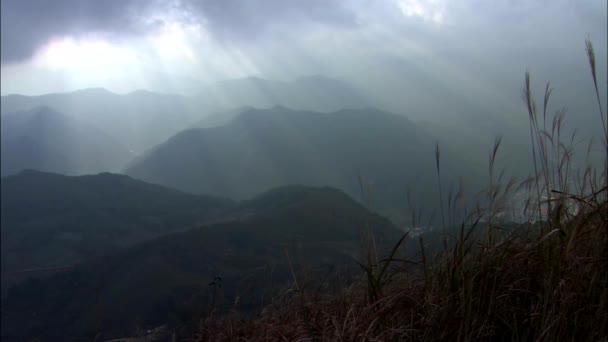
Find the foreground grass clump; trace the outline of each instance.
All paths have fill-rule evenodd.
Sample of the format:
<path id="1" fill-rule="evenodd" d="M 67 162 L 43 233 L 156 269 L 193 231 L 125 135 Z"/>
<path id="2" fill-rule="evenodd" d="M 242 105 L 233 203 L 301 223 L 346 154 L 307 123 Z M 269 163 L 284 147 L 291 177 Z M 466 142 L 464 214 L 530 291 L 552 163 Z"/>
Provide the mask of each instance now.
<path id="1" fill-rule="evenodd" d="M 494 163 L 500 142 L 499 138 L 490 155 L 490 183 L 487 190 L 488 209 L 478 209 L 466 218 L 458 228 L 450 233 L 445 227 L 438 246 L 425 244 L 421 237 L 417 261 L 398 257 L 403 246 L 416 246 L 412 239 L 399 241 L 386 259 L 377 259 L 372 237 L 362 280 L 337 294 L 321 296 L 304 290 L 296 285 L 289 298 L 268 307 L 257 317 L 245 318 L 235 315 L 203 320 L 196 339 L 202 341 L 393 341 L 416 340 L 530 340 L 553 341 L 559 340 L 594 341 L 608 339 L 608 132 L 604 130 L 607 158 L 600 168 L 589 166 L 583 170 L 572 170 L 572 147 L 563 143 L 560 134 L 564 112 L 557 111 L 551 120 L 547 114 L 551 88 L 546 85 L 542 111 L 538 111 L 532 95 L 530 77 L 527 73 L 523 89 L 523 98 L 529 114 L 531 146 L 534 158 L 535 175 L 517 188 L 511 180 L 503 188 L 494 178 Z M 524 209 L 527 222 L 507 224 L 503 215 L 511 210 L 506 204 L 513 189 L 528 191 L 528 200 Z M 602 124 L 606 123 L 598 92 L 594 53 L 591 43 L 586 43 Z M 429 246 L 441 251 L 435 260 L 428 257 Z M 436 155 L 439 176 L 439 150 L 437 146 Z"/>
<path id="2" fill-rule="evenodd" d="M 460 241 L 429 270 L 427 277 L 418 272 L 396 274 L 378 299 L 370 300 L 365 283 L 356 284 L 339 295 L 322 298 L 304 294 L 293 297 L 288 303 L 268 307 L 258 318 L 248 320 L 231 317 L 203 322 L 198 338 L 202 341 L 212 340 L 289 341 L 335 340 L 342 341 L 367 340 L 475 340 L 492 339 L 515 340 L 599 340 L 608 336 L 608 207 L 607 201 L 594 203 L 602 193 L 597 193 L 588 206 L 565 222 L 540 231 L 512 232 L 507 238 L 499 239 L 490 230 L 480 241 Z"/>

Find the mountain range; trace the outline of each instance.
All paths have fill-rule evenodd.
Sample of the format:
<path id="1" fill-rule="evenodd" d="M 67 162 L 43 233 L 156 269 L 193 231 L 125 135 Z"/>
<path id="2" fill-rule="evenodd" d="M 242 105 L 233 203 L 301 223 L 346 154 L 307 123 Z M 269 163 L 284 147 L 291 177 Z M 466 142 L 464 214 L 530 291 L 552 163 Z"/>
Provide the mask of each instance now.
<path id="1" fill-rule="evenodd" d="M 119 171 L 133 156 L 125 146 L 111 138 L 108 134 L 92 125 L 77 119 L 62 114 L 49 107 L 37 107 L 31 110 L 1 115 L 0 153 L 1 159 L 1 175 L 13 174 L 25 169 L 31 169 L 68 174 L 80 174 L 93 173 L 101 171 Z"/>
<path id="2" fill-rule="evenodd" d="M 18 174 L 4 178 L 1 182 L 1 201 L 2 292 L 3 296 L 9 286 L 31 276 L 46 275 L 63 268 L 94 257 L 98 257 L 139 242 L 172 232 L 184 230 L 216 219 L 233 208 L 234 203 L 226 199 L 192 195 L 135 180 L 123 175 L 105 174 L 74 177 L 36 171 L 23 171 Z"/>
<path id="3" fill-rule="evenodd" d="M 438 197 L 427 189 L 437 189 L 434 154 L 436 139 L 426 127 L 421 127 L 403 116 L 368 107 L 345 109 L 332 112 L 323 112 L 275 106 L 266 109 L 247 106 L 223 110 L 202 98 L 136 92 L 126 95 L 117 95 L 98 88 L 73 93 L 48 95 L 37 97 L 12 96 L 2 97 L 2 175 L 14 174 L 26 168 L 72 175 L 120 171 L 138 179 L 187 192 L 239 199 L 245 199 L 275 187 L 293 184 L 336 187 L 361 200 L 373 202 L 374 208 L 391 217 L 405 216 L 405 195 L 409 188 L 419 207 L 435 208 Z M 321 92 L 334 100 L 334 107 L 362 106 L 364 102 L 339 81 L 317 77 L 308 77 L 288 84 L 253 78 L 216 84 L 238 100 L 239 92 L 249 94 L 253 86 L 281 95 L 268 102 L 252 101 L 256 104 L 285 103 L 302 106 L 309 101 L 308 97 Z M 462 175 L 470 189 L 477 190 L 483 185 L 483 178 L 477 174 L 479 164 L 472 162 L 472 154 L 465 156 L 462 151 L 442 143 L 442 169 L 447 170 L 445 186 Z M 13 111 L 35 105 L 49 105 L 17 112 Z M 297 97 L 299 88 L 304 95 Z"/>
<path id="4" fill-rule="evenodd" d="M 138 91 L 124 95 L 115 94 L 103 89 L 92 88 L 68 93 L 61 93 L 38 96 L 31 96 L 13 95 L 3 96 L 1 102 L 2 115 L 23 111 L 28 111 L 42 106 L 49 107 L 64 115 L 97 128 L 133 153 L 139 153 L 169 137 L 204 116 L 205 107 L 199 106 L 183 96 L 154 93 L 145 91 Z"/>
<path id="5" fill-rule="evenodd" d="M 11 287 L 2 303 L 2 340 L 54 339 L 89 339 L 99 333 L 101 338 L 112 338 L 132 333 L 137 324 L 151 326 L 169 323 L 176 327 L 195 327 L 196 317 L 213 309 L 221 311 L 237 308 L 247 311 L 257 309 L 270 302 L 280 289 L 288 289 L 296 276 L 303 286 L 306 276 L 310 280 L 331 276 L 328 284 L 345 285 L 356 269 L 363 238 L 373 230 L 379 247 L 396 239 L 400 233 L 389 221 L 372 213 L 340 191 L 334 189 L 293 186 L 278 188 L 241 203 L 184 194 L 117 175 L 103 174 L 92 176 L 72 177 L 30 171 L 2 179 L 2 266 L 14 270 L 25 266 L 25 260 L 52 263 L 61 261 L 70 265 L 44 275 L 34 274 Z"/>
<path id="6" fill-rule="evenodd" d="M 364 98 L 344 82 L 320 76 L 299 78 L 291 82 L 280 82 L 251 77 L 220 82 L 203 87 L 192 96 L 187 96 L 140 91 L 119 95 L 100 88 L 94 88 L 65 93 L 60 93 L 37 96 L 10 95 L 2 97 L 0 104 L 1 115 L 22 111 L 28 111 L 41 106 L 48 106 L 61 113 L 86 122 L 105 132 L 135 153 L 141 153 L 159 143 L 211 113 L 249 105 L 265 107 L 276 105 L 284 105 L 293 108 L 320 111 L 328 111 L 365 105 Z"/>
<path id="7" fill-rule="evenodd" d="M 243 199 L 278 186 L 293 184 L 316 186 L 332 185 L 361 200 L 363 184 L 365 192 L 371 191 L 373 205 L 383 213 L 402 210 L 406 207 L 405 196 L 408 186 L 421 207 L 434 207 L 438 197 L 427 189 L 437 189 L 435 150 L 435 138 L 426 131 L 404 117 L 374 109 L 356 109 L 325 113 L 292 110 L 282 107 L 268 109 L 245 109 L 230 122 L 222 126 L 185 130 L 133 161 L 124 172 L 132 177 L 184 191 Z M 445 153 L 440 161 L 451 177 L 463 176 L 474 189 L 483 178 L 452 153 Z"/>

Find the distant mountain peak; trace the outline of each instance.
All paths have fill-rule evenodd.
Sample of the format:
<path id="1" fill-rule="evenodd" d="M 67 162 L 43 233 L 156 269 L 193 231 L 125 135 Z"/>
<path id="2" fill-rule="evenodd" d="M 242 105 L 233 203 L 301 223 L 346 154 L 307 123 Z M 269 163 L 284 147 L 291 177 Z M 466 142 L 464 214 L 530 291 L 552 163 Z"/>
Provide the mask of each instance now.
<path id="1" fill-rule="evenodd" d="M 10 177 L 37 177 L 56 176 L 60 176 L 59 174 L 48 172 L 32 169 L 24 169 L 13 175 L 7 176 Z"/>
<path id="2" fill-rule="evenodd" d="M 295 82 L 303 82 L 312 81 L 319 82 L 317 81 L 328 82 L 338 82 L 342 83 L 343 81 L 336 78 L 334 78 L 319 74 L 311 74 L 313 75 L 308 75 L 300 76 L 295 79 Z"/>
<path id="3" fill-rule="evenodd" d="M 87 94 L 96 95 L 116 95 L 116 93 L 114 93 L 102 87 L 92 87 L 90 88 L 85 88 L 77 90 L 71 93 Z M 69 93 L 71 92 L 66 92 Z"/>
<path id="4" fill-rule="evenodd" d="M 157 93 L 149 90 L 143 89 L 137 89 L 135 90 L 130 92 L 125 95 L 157 95 Z"/>

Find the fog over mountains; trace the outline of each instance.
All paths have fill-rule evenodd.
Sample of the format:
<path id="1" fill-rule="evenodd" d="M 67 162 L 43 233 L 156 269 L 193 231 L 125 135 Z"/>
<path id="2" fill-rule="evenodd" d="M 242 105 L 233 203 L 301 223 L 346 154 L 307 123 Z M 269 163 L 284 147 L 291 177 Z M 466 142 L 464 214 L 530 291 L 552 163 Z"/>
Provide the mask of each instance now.
<path id="1" fill-rule="evenodd" d="M 245 110 L 226 125 L 210 128 L 192 129 L 183 131 L 136 160 L 126 169 L 126 173 L 136 178 L 186 191 L 227 196 L 231 198 L 248 198 L 260 192 L 286 184 L 298 184 L 318 186 L 329 185 L 337 187 L 356 197 L 361 196 L 360 179 L 372 185 L 377 206 L 386 209 L 387 204 L 401 202 L 409 184 L 420 202 L 429 205 L 435 197 L 426 195 L 424 190 L 437 184 L 433 173 L 435 140 L 432 135 L 402 116 L 371 109 L 343 110 L 331 113 L 323 113 L 290 110 L 283 106 L 265 110 L 253 109 Z M 460 175 L 466 175 L 467 180 L 476 180 L 475 173 L 463 162 L 447 154 L 443 161 L 445 167 Z"/>
<path id="2" fill-rule="evenodd" d="M 192 96 L 173 95 L 142 91 L 121 95 L 102 89 L 87 89 L 75 92 L 33 96 L 10 95 L 2 97 L 2 176 L 29 169 L 72 175 L 92 174 L 102 172 L 124 172 L 136 178 L 187 192 L 240 199 L 249 198 L 274 187 L 295 184 L 336 187 L 361 200 L 361 183 L 373 188 L 377 209 L 390 216 L 403 211 L 405 192 L 412 191 L 421 207 L 430 208 L 436 204 L 436 196 L 426 190 L 435 186 L 435 143 L 440 144 L 446 192 L 454 189 L 461 176 L 471 196 L 484 187 L 487 174 L 482 171 L 487 165 L 487 151 L 498 131 L 503 138 L 501 157 L 498 161 L 499 168 L 508 167 L 507 174 L 523 177 L 529 174 L 531 157 L 526 144 L 528 137 L 525 127 L 490 114 L 482 118 L 473 113 L 462 116 L 458 122 L 448 123 L 431 118 L 408 119 L 410 113 L 390 113 L 374 107 L 378 105 L 345 82 L 320 76 L 308 76 L 288 83 L 252 77 L 221 82 L 208 86 Z"/>
<path id="3" fill-rule="evenodd" d="M 464 219 L 465 207 L 488 203 L 488 152 L 497 131 L 503 134 L 493 177 L 505 183 L 510 176 L 526 177 L 532 168 L 527 131 L 520 121 L 489 114 L 485 117 L 473 110 L 456 122 L 404 112 L 389 112 L 345 82 L 320 76 L 309 76 L 288 83 L 252 77 L 220 82 L 189 96 L 140 91 L 121 95 L 99 88 L 38 96 L 4 95 L 1 102 L 2 214 L 2 306 L 12 314 L 2 316 L 4 339 L 80 337 L 95 335 L 100 323 L 107 338 L 133 334 L 134 316 L 150 327 L 168 325 L 176 329 L 192 329 L 194 321 L 216 300 L 209 288 L 200 284 L 222 282 L 225 299 L 239 302 L 242 312 L 254 312 L 289 282 L 291 264 L 284 254 L 293 255 L 313 280 L 330 274 L 335 284 L 352 283 L 365 229 L 374 229 L 378 249 L 387 250 L 407 226 L 418 234 L 435 234 L 434 228 L 447 213 L 449 223 Z M 522 215 L 526 204 L 519 189 L 508 215 Z M 602 155 L 590 148 L 587 159 L 578 156 L 569 161 L 576 167 Z M 104 302 L 102 311 L 90 312 L 95 300 Z M 447 212 L 437 215 L 438 202 L 448 205 Z M 405 240 L 416 258 L 416 240 Z M 564 125 L 564 135 L 573 126 Z M 231 309 L 225 302 L 221 310 Z"/>
<path id="4" fill-rule="evenodd" d="M 188 192 L 240 199 L 249 198 L 274 187 L 295 184 L 318 186 L 331 185 L 361 199 L 361 182 L 373 188 L 377 208 L 385 213 L 402 211 L 405 191 L 413 191 L 422 207 L 431 207 L 436 199 L 424 189 L 436 183 L 433 175 L 435 142 L 440 139 L 432 134 L 438 125 L 428 121 L 422 126 L 408 119 L 406 115 L 389 113 L 378 109 L 344 82 L 312 75 L 292 82 L 278 82 L 252 78 L 222 82 L 201 92 L 198 96 L 167 95 L 141 91 L 120 95 L 101 89 L 89 89 L 76 92 L 30 97 L 13 95 L 2 98 L 2 161 L 2 175 L 13 174 L 25 169 L 76 175 L 104 172 L 124 172 L 136 178 Z M 482 135 L 470 140 L 458 139 L 470 153 L 448 145 L 443 146 L 442 162 L 452 183 L 461 175 L 474 190 L 483 184 L 474 166 L 484 162 L 485 148 L 475 149 L 470 146 L 490 138 Z M 466 136 L 456 127 L 450 129 L 458 138 Z M 213 94 L 230 94 L 230 102 Z M 447 135 L 437 128 L 442 137 Z"/>
<path id="5" fill-rule="evenodd" d="M 119 0 L 1 0 L 0 5 L 0 341 L 103 341 L 107 342 L 216 341 L 607 340 L 608 198 L 608 2 L 596 0 L 378 0 L 183 0 L 161 1 Z"/>
<path id="6" fill-rule="evenodd" d="M 44 170 L 73 175 L 78 174 L 97 173 L 103 171 L 119 171 L 133 156 L 129 149 L 110 135 L 88 122 L 62 114 L 49 107 L 45 106 L 19 112 L 15 112 L 1 116 L 2 133 L 1 137 L 2 161 L 2 175 L 13 174 L 21 170 L 28 169 Z"/>
<path id="7" fill-rule="evenodd" d="M 123 95 L 115 94 L 103 89 L 89 89 L 68 93 L 62 93 L 39 96 L 29 96 L 11 95 L 2 97 L 1 110 L 3 116 L 18 111 L 28 111 L 40 106 L 49 107 L 60 113 L 95 126 L 137 154 L 167 139 L 172 135 L 214 112 L 224 111 L 243 106 L 251 106 L 264 108 L 280 105 L 292 108 L 319 111 L 333 111 L 345 108 L 355 108 L 370 105 L 363 97 L 344 83 L 320 76 L 299 78 L 293 82 L 276 82 L 253 77 L 249 78 L 221 82 L 202 89 L 192 96 L 171 95 L 142 91 L 137 91 Z"/>

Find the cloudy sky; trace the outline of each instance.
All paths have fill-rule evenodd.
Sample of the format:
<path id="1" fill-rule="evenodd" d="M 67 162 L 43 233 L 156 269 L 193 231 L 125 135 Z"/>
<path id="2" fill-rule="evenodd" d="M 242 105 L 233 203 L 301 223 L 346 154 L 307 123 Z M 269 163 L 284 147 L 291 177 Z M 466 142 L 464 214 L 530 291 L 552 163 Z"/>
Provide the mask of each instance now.
<path id="1" fill-rule="evenodd" d="M 525 70 L 530 70 L 541 86 L 544 81 L 551 80 L 555 88 L 567 96 L 577 96 L 582 84 L 589 86 L 589 76 L 584 51 L 584 41 L 588 36 L 595 43 L 602 86 L 606 88 L 607 1 L 603 0 L 333 0 L 103 0 L 1 0 L 1 93 L 41 94 L 90 87 L 104 87 L 119 93 L 140 89 L 173 92 L 189 92 L 203 84 L 225 79 L 252 76 L 289 81 L 303 75 L 320 74 L 345 80 L 389 101 L 436 102 L 439 95 L 446 103 L 456 98 L 471 102 L 492 99 L 493 103 L 519 105 L 519 89 Z"/>

